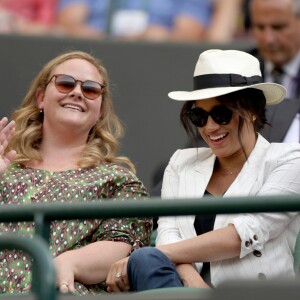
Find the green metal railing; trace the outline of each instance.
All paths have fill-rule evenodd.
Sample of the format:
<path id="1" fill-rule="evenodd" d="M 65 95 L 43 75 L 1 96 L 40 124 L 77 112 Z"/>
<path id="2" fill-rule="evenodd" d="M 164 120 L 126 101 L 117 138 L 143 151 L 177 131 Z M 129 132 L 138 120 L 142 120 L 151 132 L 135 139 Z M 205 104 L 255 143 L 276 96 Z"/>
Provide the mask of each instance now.
<path id="1" fill-rule="evenodd" d="M 33 276 L 39 276 L 39 278 L 35 277 L 32 283 L 31 291 L 34 293 L 39 295 L 39 299 L 48 300 L 54 299 L 56 294 L 55 277 L 55 270 L 54 266 L 53 259 L 49 251 L 49 247 L 45 240 L 38 236 L 33 239 L 31 238 L 18 236 L 16 235 L 4 234 L 0 236 L 0 249 L 6 249 L 10 250 L 17 249 L 23 250 L 25 252 L 30 254 L 33 259 L 34 263 L 34 269 Z"/>
<path id="2" fill-rule="evenodd" d="M 33 204 L 16 206 L 10 205 L 2 205 L 0 212 L 0 222 L 11 222 L 34 221 L 35 225 L 36 235 L 40 236 L 48 242 L 49 238 L 51 221 L 55 220 L 104 218 L 127 217 L 148 217 L 167 216 L 184 215 L 207 214 L 251 213 L 264 212 L 300 211 L 300 195 L 294 196 L 271 196 L 257 197 L 215 198 L 207 197 L 200 199 L 202 200 L 189 198 L 173 199 L 149 198 L 142 201 L 132 199 L 123 201 L 117 200 L 105 200 L 100 202 L 82 203 Z M 33 286 L 40 286 L 40 283 L 33 282 Z M 34 275 L 33 280 L 39 280 L 41 279 Z M 50 300 L 55 298 L 46 298 Z"/>
<path id="3" fill-rule="evenodd" d="M 1 206 L 0 217 L 0 222 L 35 221 L 36 234 L 40 235 L 48 242 L 49 236 L 50 221 L 55 220 L 96 218 L 135 217 L 149 217 L 166 216 L 185 215 L 206 214 L 215 213 L 219 214 L 236 213 L 241 213 L 293 211 L 300 211 L 300 195 L 298 196 L 247 197 L 225 198 L 215 198 L 205 197 L 200 200 L 188 198 L 174 199 L 170 200 L 158 198 L 149 198 L 142 201 L 138 200 L 127 200 L 123 201 L 117 200 L 105 200 L 100 202 L 80 203 L 35 204 L 14 206 L 10 205 Z"/>

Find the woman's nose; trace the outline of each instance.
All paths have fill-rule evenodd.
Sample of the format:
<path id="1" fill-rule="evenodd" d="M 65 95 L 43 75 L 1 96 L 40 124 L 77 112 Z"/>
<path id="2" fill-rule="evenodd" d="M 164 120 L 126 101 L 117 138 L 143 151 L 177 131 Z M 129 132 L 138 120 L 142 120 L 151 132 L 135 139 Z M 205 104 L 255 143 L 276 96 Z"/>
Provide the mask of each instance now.
<path id="1" fill-rule="evenodd" d="M 71 93 L 72 94 L 76 95 L 76 96 L 80 95 L 78 96 L 83 97 L 83 95 L 81 87 L 81 82 L 76 82 L 76 84 L 74 88 Z"/>
<path id="2" fill-rule="evenodd" d="M 211 116 L 208 116 L 207 122 L 205 126 L 205 129 L 209 131 L 213 131 L 219 128 L 221 126 L 215 122 Z"/>

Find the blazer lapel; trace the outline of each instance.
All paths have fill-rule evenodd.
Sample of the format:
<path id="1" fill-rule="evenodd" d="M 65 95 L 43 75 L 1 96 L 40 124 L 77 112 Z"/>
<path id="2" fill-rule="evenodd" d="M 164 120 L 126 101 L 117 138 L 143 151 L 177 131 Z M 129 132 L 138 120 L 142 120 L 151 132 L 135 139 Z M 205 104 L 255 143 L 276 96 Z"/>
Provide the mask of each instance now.
<path id="1" fill-rule="evenodd" d="M 227 191 L 224 196 L 230 196 L 228 197 L 237 196 L 245 196 L 255 194 L 257 190 L 253 190 L 253 186 L 258 178 L 260 169 L 262 165 L 262 161 L 265 157 L 265 153 L 269 147 L 270 143 L 264 139 L 261 135 L 259 135 L 255 146 L 253 150 L 241 171 L 235 180 Z"/>
<path id="2" fill-rule="evenodd" d="M 210 178 L 212 173 L 215 160 L 215 157 L 211 152 L 206 159 L 202 158 L 196 161 L 195 166 L 184 173 L 181 178 L 180 182 L 179 191 L 179 196 L 183 196 L 185 198 L 199 198 L 200 202 L 204 194 L 205 190 Z M 177 221 L 183 238 L 187 239 L 195 236 L 196 234 L 194 226 L 195 215 L 191 215 L 189 216 L 177 217 Z"/>
<path id="3" fill-rule="evenodd" d="M 207 154 L 201 155 L 202 156 L 207 155 L 207 157 L 202 158 L 195 160 L 195 164 L 192 168 L 188 168 L 183 174 L 181 174 L 179 190 L 179 196 L 190 197 L 197 197 L 201 198 L 204 194 L 205 190 L 210 178 L 212 173 L 215 160 L 215 155 L 211 151 Z"/>
<path id="4" fill-rule="evenodd" d="M 197 195 L 201 195 L 202 198 L 204 194 L 207 186 L 212 174 L 216 157 L 212 152 L 211 155 L 205 160 L 197 163 L 192 171 L 192 172 L 195 177 L 198 181 L 197 180 L 198 183 L 195 192 Z"/>
<path id="5" fill-rule="evenodd" d="M 254 195 L 259 191 L 259 186 L 256 187 L 256 185 L 259 174 L 265 154 L 270 144 L 269 142 L 264 139 L 261 135 L 259 135 L 255 147 L 252 152 L 240 173 L 224 195 L 224 197 L 234 197 L 243 196 Z M 215 221 L 214 228 L 215 229 L 223 227 L 233 218 L 233 214 L 218 214 Z M 223 200 L 226 201 L 226 199 Z"/>

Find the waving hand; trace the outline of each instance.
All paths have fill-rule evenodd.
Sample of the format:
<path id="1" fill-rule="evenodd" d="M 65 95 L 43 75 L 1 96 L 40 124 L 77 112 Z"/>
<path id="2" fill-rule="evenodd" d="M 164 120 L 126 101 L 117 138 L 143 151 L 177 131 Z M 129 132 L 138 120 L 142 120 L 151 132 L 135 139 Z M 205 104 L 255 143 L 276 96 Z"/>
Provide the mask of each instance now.
<path id="1" fill-rule="evenodd" d="M 12 136 L 13 136 L 15 129 L 15 122 L 13 121 L 8 122 L 8 119 L 5 117 L 0 120 L 0 177 L 2 176 L 6 169 L 13 159 L 15 157 L 16 153 L 13 149 L 7 153 L 5 153 L 5 151 Z"/>

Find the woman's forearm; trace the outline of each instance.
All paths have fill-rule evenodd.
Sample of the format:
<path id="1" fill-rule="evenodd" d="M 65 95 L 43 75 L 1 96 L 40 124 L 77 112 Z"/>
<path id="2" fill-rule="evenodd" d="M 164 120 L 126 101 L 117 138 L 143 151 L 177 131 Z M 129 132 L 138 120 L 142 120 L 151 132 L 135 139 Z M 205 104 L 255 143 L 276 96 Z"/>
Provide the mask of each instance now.
<path id="1" fill-rule="evenodd" d="M 206 262 L 215 261 L 237 257 L 240 253 L 241 241 L 239 236 L 233 225 L 229 225 L 229 226 L 206 233 L 190 239 L 171 244 L 159 246 L 157 248 L 164 252 L 172 262 L 178 264 L 183 263 Z"/>
<path id="2" fill-rule="evenodd" d="M 74 280 L 84 284 L 96 284 L 105 281 L 110 267 L 112 263 L 125 257 L 128 256 L 132 246 L 123 242 L 103 241 L 98 241 L 100 242 L 95 242 L 84 247 L 76 250 L 72 250 L 64 253 L 60 255 L 56 258 L 56 262 L 58 273 L 62 266 L 72 269 L 74 274 Z"/>
<path id="3" fill-rule="evenodd" d="M 208 288 L 210 288 L 209 287 L 202 278 L 196 269 L 190 264 L 178 264 L 180 265 L 176 265 L 176 270 L 183 283 L 185 287 Z"/>

